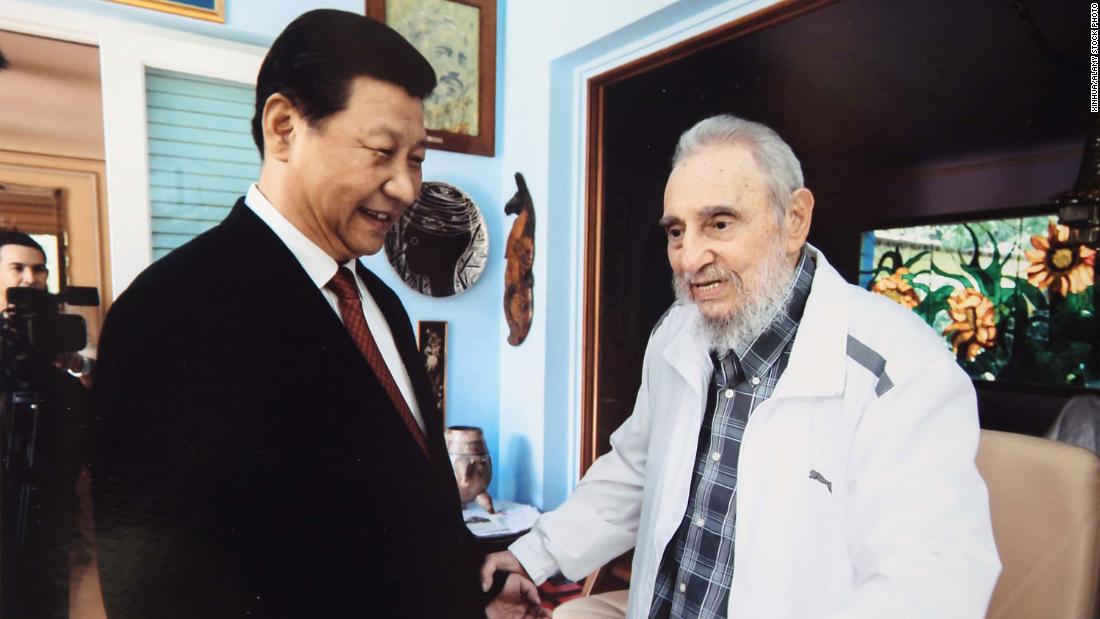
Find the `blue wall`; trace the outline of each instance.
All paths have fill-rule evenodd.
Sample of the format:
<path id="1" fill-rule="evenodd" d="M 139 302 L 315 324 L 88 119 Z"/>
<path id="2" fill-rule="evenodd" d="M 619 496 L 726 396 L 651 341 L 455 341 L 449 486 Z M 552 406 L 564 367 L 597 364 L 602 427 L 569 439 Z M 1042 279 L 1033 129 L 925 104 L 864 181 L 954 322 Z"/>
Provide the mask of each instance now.
<path id="1" fill-rule="evenodd" d="M 447 299 L 429 298 L 413 291 L 402 283 L 381 254 L 365 259 L 365 263 L 394 289 L 404 302 L 415 329 L 419 320 L 442 320 L 448 322 L 447 395 L 447 424 L 452 425 L 474 425 L 482 427 L 495 462 L 499 462 L 500 357 L 504 254 L 504 243 L 511 218 L 505 219 L 502 200 L 500 196 L 500 158 L 479 157 L 433 150 L 429 152 L 424 168 L 424 180 L 444 181 L 465 190 L 480 208 L 487 223 L 490 245 L 488 264 L 478 284 L 463 293 Z M 290 21 L 303 12 L 317 8 L 332 8 L 364 13 L 365 0 L 227 0 L 226 24 L 218 24 L 100 0 L 37 0 L 39 4 L 153 26 L 266 47 Z M 498 7 L 497 134 L 500 141 L 503 93 L 503 41 L 504 5 Z M 499 484 L 495 479 L 490 492 L 495 492 Z"/>
<path id="2" fill-rule="evenodd" d="M 503 309 L 504 245 L 511 218 L 504 219 L 503 202 L 497 194 L 499 159 L 429 151 L 424 168 L 424 179 L 447 182 L 465 191 L 479 207 L 486 222 L 490 245 L 487 266 L 476 284 L 460 294 L 445 298 L 435 298 L 417 293 L 404 284 L 390 266 L 383 252 L 363 260 L 366 265 L 397 292 L 409 313 L 414 329 L 418 320 L 442 320 L 447 322 L 446 421 L 448 425 L 474 425 L 482 428 L 495 463 L 499 463 L 499 402 L 500 322 Z M 490 493 L 496 494 L 503 471 L 496 467 Z"/>
<path id="3" fill-rule="evenodd" d="M 460 294 L 447 298 L 434 298 L 419 294 L 405 285 L 389 265 L 383 252 L 363 260 L 366 265 L 396 291 L 403 301 L 415 328 L 419 320 L 443 320 L 447 322 L 446 425 L 470 425 L 482 427 L 494 464 L 494 478 L 488 492 L 498 498 L 516 499 L 509 495 L 500 496 L 501 481 L 511 473 L 501 468 L 500 423 L 500 368 L 501 324 L 503 313 L 504 248 L 513 217 L 504 215 L 503 206 L 511 194 L 502 196 L 500 192 L 501 163 L 499 157 L 483 157 L 429 149 L 424 165 L 424 181 L 444 181 L 465 191 L 479 208 L 486 222 L 490 245 L 486 268 L 476 284 Z M 502 146 L 504 75 L 504 35 L 505 5 L 500 0 L 497 10 L 497 47 L 495 132 L 498 153 Z"/>
<path id="4" fill-rule="evenodd" d="M 613 21 L 618 16 L 608 12 L 593 11 L 585 15 L 596 33 L 604 23 L 603 34 L 549 61 L 548 165 L 547 202 L 551 210 L 542 207 L 538 220 L 547 232 L 546 242 L 538 255 L 563 255 L 573 251 L 573 233 L 586 206 L 575 204 L 571 183 L 583 183 L 584 179 L 575 178 L 573 128 L 578 125 L 576 101 L 585 94 L 578 91 L 574 76 L 578 69 L 643 41 L 647 41 L 700 16 L 720 22 L 730 21 L 748 9 L 745 0 L 649 0 L 631 5 L 632 19 L 625 22 Z M 583 323 L 580 306 L 567 303 L 571 289 L 584 285 L 567 260 L 548 260 L 546 264 L 547 297 L 554 301 L 544 304 L 542 318 L 546 321 L 543 420 L 540 431 L 527 430 L 527 439 L 533 443 L 541 442 L 541 457 L 531 463 L 531 475 L 542 482 L 531 500 L 544 509 L 553 509 L 565 500 L 572 491 L 577 474 L 576 447 L 580 442 L 578 416 L 570 399 L 570 387 L 578 369 L 561 360 L 571 359 L 571 324 Z M 509 36 L 520 37 L 528 45 L 549 45 L 558 34 L 551 28 L 532 33 L 511 32 Z M 504 383 L 503 388 L 508 391 L 512 384 Z"/>

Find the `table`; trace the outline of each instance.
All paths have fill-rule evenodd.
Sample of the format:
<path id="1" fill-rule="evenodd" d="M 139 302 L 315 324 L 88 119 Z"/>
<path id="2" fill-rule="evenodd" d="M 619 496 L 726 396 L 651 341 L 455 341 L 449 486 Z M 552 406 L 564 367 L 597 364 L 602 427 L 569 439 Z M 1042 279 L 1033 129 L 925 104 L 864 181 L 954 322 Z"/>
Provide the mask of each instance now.
<path id="1" fill-rule="evenodd" d="M 503 550 L 531 528 L 539 516 L 538 510 L 533 506 L 510 501 L 497 500 L 493 503 L 498 513 L 492 515 L 474 503 L 470 503 L 463 511 L 463 518 L 471 532 L 478 538 L 478 545 L 486 554 Z"/>

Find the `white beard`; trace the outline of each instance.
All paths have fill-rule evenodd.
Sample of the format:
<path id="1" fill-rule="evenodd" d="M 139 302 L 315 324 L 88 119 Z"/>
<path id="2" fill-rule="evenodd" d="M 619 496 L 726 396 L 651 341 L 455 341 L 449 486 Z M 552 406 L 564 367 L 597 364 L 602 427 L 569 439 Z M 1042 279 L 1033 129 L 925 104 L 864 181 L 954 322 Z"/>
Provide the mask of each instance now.
<path id="1" fill-rule="evenodd" d="M 713 264 L 696 273 L 684 273 L 679 276 L 673 275 L 673 286 L 678 303 L 690 305 L 699 316 L 698 326 L 700 334 L 711 349 L 721 352 L 732 350 L 739 356 L 743 355 L 755 339 L 773 320 L 779 312 L 785 310 L 794 273 L 788 264 L 781 243 L 775 242 L 760 264 L 755 277 L 746 283 L 734 272 Z M 691 298 L 690 281 L 695 280 L 727 280 L 735 286 L 742 303 L 725 316 L 707 316 Z"/>

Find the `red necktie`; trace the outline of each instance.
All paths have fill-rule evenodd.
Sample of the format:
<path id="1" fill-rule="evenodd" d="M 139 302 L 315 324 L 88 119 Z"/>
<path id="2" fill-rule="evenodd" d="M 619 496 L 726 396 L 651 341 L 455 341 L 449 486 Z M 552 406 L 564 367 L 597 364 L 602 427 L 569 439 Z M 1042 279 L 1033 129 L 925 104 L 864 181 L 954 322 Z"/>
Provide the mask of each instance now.
<path id="1" fill-rule="evenodd" d="M 325 286 L 336 294 L 339 300 L 339 309 L 346 328 L 379 380 L 400 416 L 425 456 L 430 458 L 427 444 L 424 435 L 412 414 L 405 399 L 400 392 L 381 354 L 364 317 L 359 290 L 352 272 L 346 267 L 341 267 Z"/>

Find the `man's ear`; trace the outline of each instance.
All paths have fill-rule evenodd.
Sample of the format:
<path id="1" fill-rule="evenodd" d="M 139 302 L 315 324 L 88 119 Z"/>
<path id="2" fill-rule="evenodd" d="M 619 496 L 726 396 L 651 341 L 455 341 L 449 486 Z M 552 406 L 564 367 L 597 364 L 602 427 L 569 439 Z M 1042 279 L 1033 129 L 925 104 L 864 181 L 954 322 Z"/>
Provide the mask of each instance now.
<path id="1" fill-rule="evenodd" d="M 799 188 L 793 192 L 786 217 L 786 249 L 788 254 L 797 254 L 801 249 L 807 238 L 811 223 L 814 204 L 813 194 L 807 188 Z"/>
<path id="2" fill-rule="evenodd" d="M 294 105 L 283 93 L 273 93 L 265 102 L 262 119 L 265 159 L 270 158 L 284 162 L 289 161 L 290 151 L 297 131 L 301 131 L 301 125 L 305 122 Z"/>

